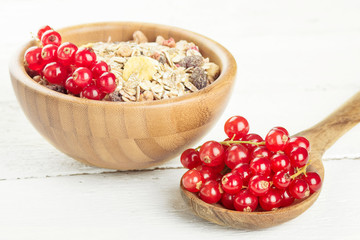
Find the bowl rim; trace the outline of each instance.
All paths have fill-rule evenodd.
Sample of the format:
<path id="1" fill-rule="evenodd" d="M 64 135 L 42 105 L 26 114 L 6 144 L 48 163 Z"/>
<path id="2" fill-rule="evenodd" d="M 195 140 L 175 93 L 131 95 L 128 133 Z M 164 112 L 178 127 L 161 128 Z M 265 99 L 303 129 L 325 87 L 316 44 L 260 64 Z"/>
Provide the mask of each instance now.
<path id="1" fill-rule="evenodd" d="M 139 25 L 140 30 L 149 27 L 165 29 L 171 29 L 172 32 L 184 32 L 189 37 L 195 38 L 205 42 L 206 45 L 210 45 L 214 53 L 221 53 L 220 60 L 222 66 L 219 77 L 211 84 L 206 87 L 195 92 L 172 98 L 156 100 L 152 101 L 132 102 L 95 101 L 93 100 L 77 97 L 52 90 L 36 82 L 29 76 L 24 67 L 23 58 L 26 49 L 34 45 L 35 40 L 33 39 L 24 43 L 17 50 L 10 61 L 9 68 L 10 75 L 14 76 L 16 79 L 29 88 L 45 97 L 57 98 L 67 102 L 89 105 L 117 106 L 128 107 L 152 107 L 154 106 L 180 103 L 180 104 L 197 98 L 209 92 L 215 88 L 221 88 L 221 83 L 230 78 L 234 81 L 236 77 L 237 67 L 236 61 L 231 53 L 223 46 L 217 42 L 207 37 L 189 30 L 173 26 L 147 22 L 119 21 L 111 21 L 107 22 L 98 22 L 79 24 L 57 29 L 59 32 L 79 29 L 83 27 L 110 25 Z M 184 40 L 188 40 L 185 37 Z"/>

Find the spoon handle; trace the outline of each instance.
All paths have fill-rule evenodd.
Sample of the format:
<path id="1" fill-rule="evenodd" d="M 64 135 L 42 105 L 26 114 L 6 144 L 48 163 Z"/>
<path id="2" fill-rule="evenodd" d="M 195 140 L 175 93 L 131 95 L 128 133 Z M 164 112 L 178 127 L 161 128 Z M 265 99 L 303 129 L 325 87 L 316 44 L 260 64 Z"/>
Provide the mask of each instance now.
<path id="1" fill-rule="evenodd" d="M 346 102 L 331 114 L 323 120 L 317 124 L 310 128 L 297 134 L 306 137 L 310 141 L 311 145 L 311 152 L 322 155 L 325 151 L 335 143 L 335 141 L 343 135 L 358 123 L 360 122 L 360 91 L 353 96 Z"/>

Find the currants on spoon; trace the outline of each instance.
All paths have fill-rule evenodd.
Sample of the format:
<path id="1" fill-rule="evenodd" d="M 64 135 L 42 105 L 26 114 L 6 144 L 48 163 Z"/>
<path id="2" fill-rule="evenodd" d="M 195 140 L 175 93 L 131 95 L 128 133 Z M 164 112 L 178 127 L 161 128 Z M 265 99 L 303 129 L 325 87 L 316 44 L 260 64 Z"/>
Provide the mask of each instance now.
<path id="1" fill-rule="evenodd" d="M 288 131 L 282 127 L 273 127 L 263 140 L 258 134 L 249 134 L 249 124 L 245 118 L 238 116 L 231 117 L 225 124 L 224 130 L 228 138 L 221 142 L 209 141 L 194 149 L 188 149 L 182 154 L 180 159 L 185 168 L 190 168 L 183 176 L 180 185 L 183 198 L 192 208 L 197 215 L 216 224 L 243 229 L 258 229 L 274 226 L 293 219 L 309 208 L 319 196 L 324 175 L 324 169 L 321 159 L 324 152 L 340 137 L 360 121 L 360 93 L 358 93 L 340 108 L 321 122 L 307 130 L 290 137 Z"/>

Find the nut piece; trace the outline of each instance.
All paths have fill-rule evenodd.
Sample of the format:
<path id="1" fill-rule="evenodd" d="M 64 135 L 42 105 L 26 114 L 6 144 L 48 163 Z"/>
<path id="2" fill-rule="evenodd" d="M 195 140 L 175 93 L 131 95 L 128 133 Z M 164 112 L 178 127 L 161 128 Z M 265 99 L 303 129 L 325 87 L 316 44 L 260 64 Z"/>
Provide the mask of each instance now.
<path id="1" fill-rule="evenodd" d="M 208 64 L 209 68 L 207 70 L 208 77 L 215 79 L 217 78 L 220 72 L 220 67 L 216 64 L 211 62 L 209 63 Z"/>
<path id="2" fill-rule="evenodd" d="M 132 52 L 132 50 L 130 46 L 125 44 L 121 44 L 123 45 L 120 45 L 116 52 L 115 51 L 116 55 L 123 57 L 127 57 L 131 56 Z"/>
<path id="3" fill-rule="evenodd" d="M 144 43 L 148 42 L 148 40 L 146 36 L 145 36 L 143 32 L 139 31 L 135 31 L 133 34 L 133 38 L 135 42 L 135 43 L 139 44 L 140 43 Z"/>
<path id="4" fill-rule="evenodd" d="M 198 67 L 202 65 L 203 63 L 203 57 L 195 55 L 193 56 L 187 56 L 182 59 L 178 64 L 182 67 L 187 68 L 194 67 Z"/>
<path id="5" fill-rule="evenodd" d="M 123 74 L 123 78 L 126 82 L 133 73 L 138 74 L 138 78 L 141 80 L 151 80 L 153 75 L 157 72 L 156 68 L 155 67 L 156 60 L 153 59 L 149 57 L 141 56 L 136 56 L 129 58 L 129 59 L 125 64 Z"/>
<path id="6" fill-rule="evenodd" d="M 162 45 L 165 40 L 164 37 L 163 37 L 159 35 L 159 36 L 156 37 L 156 42 L 157 44 Z"/>
<path id="7" fill-rule="evenodd" d="M 207 86 L 207 76 L 204 69 L 200 68 L 201 67 L 196 67 L 193 71 L 193 72 L 190 77 L 189 80 L 195 87 L 199 90 Z"/>
<path id="8" fill-rule="evenodd" d="M 140 96 L 140 101 L 153 101 L 154 97 L 153 93 L 150 91 L 144 91 Z"/>
<path id="9" fill-rule="evenodd" d="M 115 102 L 121 102 L 123 101 L 121 97 L 121 95 L 119 91 L 120 90 L 115 90 L 114 92 L 109 94 L 109 100 Z"/>

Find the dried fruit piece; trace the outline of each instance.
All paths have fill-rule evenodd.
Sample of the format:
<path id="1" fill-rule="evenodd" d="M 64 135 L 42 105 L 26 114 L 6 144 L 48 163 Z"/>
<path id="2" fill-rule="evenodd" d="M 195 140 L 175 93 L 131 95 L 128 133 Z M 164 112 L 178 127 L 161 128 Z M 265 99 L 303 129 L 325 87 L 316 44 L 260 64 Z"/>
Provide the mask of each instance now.
<path id="1" fill-rule="evenodd" d="M 109 97 L 110 101 L 117 102 L 121 102 L 123 101 L 122 99 L 122 95 L 121 97 L 120 91 L 116 90 L 115 91 L 109 94 Z"/>
<path id="2" fill-rule="evenodd" d="M 156 60 L 153 59 L 148 57 L 142 56 L 137 56 L 135 57 L 131 57 L 126 63 L 124 67 L 123 76 L 123 80 L 127 81 L 131 75 L 135 73 L 138 74 L 138 78 L 142 80 L 151 80 L 153 75 L 157 72 L 156 67 L 155 69 L 156 64 Z"/>
<path id="3" fill-rule="evenodd" d="M 186 68 L 195 67 L 193 68 L 200 67 L 203 63 L 203 57 L 195 55 L 193 56 L 187 56 L 182 59 L 178 64 L 182 67 Z"/>
<path id="4" fill-rule="evenodd" d="M 207 76 L 204 69 L 200 68 L 201 67 L 196 67 L 190 77 L 190 82 L 199 90 L 207 86 Z"/>

